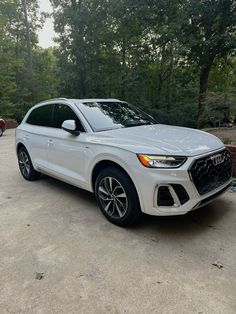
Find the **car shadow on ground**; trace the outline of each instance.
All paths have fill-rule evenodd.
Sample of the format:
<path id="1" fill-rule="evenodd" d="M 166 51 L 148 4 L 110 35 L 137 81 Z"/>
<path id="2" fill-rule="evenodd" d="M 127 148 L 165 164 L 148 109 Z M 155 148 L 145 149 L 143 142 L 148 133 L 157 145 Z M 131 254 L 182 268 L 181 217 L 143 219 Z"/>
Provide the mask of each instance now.
<path id="1" fill-rule="evenodd" d="M 212 229 L 212 230 L 217 228 L 220 221 L 233 210 L 232 204 L 226 198 L 220 198 L 211 203 L 201 208 L 190 212 L 184 215 L 163 217 L 155 216 L 143 215 L 141 221 L 136 225 L 129 228 L 130 232 L 139 232 L 143 233 L 146 230 L 158 231 L 159 233 L 171 235 L 182 235 L 189 234 L 194 235 L 194 232 L 198 234 L 205 230 Z M 87 204 L 92 211 L 99 210 L 93 193 L 84 190 L 61 181 L 44 175 L 42 178 L 46 184 L 55 190 L 60 194 L 62 193 L 70 197 L 77 198 L 79 203 L 82 199 Z M 107 223 L 111 228 L 115 227 L 114 225 Z M 106 219 L 101 214 L 101 222 L 103 223 L 102 219 Z"/>
<path id="2" fill-rule="evenodd" d="M 78 198 L 78 201 L 81 200 L 88 202 L 90 202 L 92 206 L 96 205 L 96 201 L 93 193 L 90 192 L 77 187 L 67 183 L 63 181 L 61 181 L 57 179 L 46 175 L 42 175 L 40 180 L 38 181 L 42 181 L 42 180 L 49 186 L 55 188 L 53 189 L 58 189 L 58 193 L 62 193 L 67 195 L 67 194 Z"/>
<path id="3" fill-rule="evenodd" d="M 163 217 L 151 216 L 145 215 L 140 225 L 135 227 L 136 228 L 151 229 L 154 233 L 158 232 L 159 234 L 171 236 L 179 238 L 183 236 L 198 236 L 202 233 L 219 229 L 224 216 L 228 215 L 232 211 L 232 207 L 227 200 L 223 199 L 218 199 L 214 201 L 214 202 L 196 210 L 190 212 L 184 215 L 176 216 Z"/>

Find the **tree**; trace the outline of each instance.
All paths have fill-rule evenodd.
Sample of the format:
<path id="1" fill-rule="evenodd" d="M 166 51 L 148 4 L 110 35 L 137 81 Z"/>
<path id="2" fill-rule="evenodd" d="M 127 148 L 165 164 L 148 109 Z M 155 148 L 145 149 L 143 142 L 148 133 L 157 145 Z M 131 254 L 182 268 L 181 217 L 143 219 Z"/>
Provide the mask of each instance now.
<path id="1" fill-rule="evenodd" d="M 209 75 L 215 61 L 217 57 L 224 57 L 231 53 L 236 47 L 236 40 L 235 36 L 236 26 L 236 4 L 234 0 L 191 0 L 180 7 L 181 15 L 186 17 L 184 21 L 182 36 L 179 38 L 186 48 L 186 54 L 190 62 L 196 63 L 199 68 L 199 87 L 198 110 L 198 127 L 203 127 L 205 119 L 206 94 L 208 85 Z"/>
<path id="2" fill-rule="evenodd" d="M 54 50 L 43 50 L 37 47 L 37 31 L 41 25 L 42 21 L 39 11 L 37 1 L 31 0 L 2 0 L 0 3 L 0 114 L 4 113 L 12 117 L 17 111 L 17 118 L 23 107 L 26 108 L 34 103 L 43 99 L 52 97 L 56 95 L 58 76 L 56 72 L 56 63 Z"/>
<path id="3" fill-rule="evenodd" d="M 33 71 L 32 54 L 32 46 L 31 35 L 29 22 L 28 13 L 27 3 L 26 0 L 22 0 L 22 9 L 24 17 L 24 21 L 26 33 L 26 39 L 27 45 L 28 59 L 29 69 L 30 77 L 32 80 Z"/>
<path id="4" fill-rule="evenodd" d="M 218 111 L 227 106 L 236 113 L 236 102 L 235 83 L 236 79 L 235 34 L 235 1 L 231 0 L 159 0 L 50 0 L 53 5 L 53 14 L 58 45 L 53 49 L 41 49 L 37 43 L 37 31 L 42 23 L 37 2 L 33 0 L 1 0 L 0 5 L 0 104 L 11 109 L 6 111 L 12 116 L 16 114 L 15 105 L 23 104 L 24 109 L 38 101 L 55 96 L 82 98 L 117 98 L 126 100 L 152 112 L 160 122 L 195 127 L 198 114 L 198 124 L 201 128 L 205 122 L 206 111 L 211 107 L 217 107 Z M 23 110 L 17 110 L 18 117 Z M 209 88 L 208 99 L 206 93 Z"/>
<path id="5" fill-rule="evenodd" d="M 58 52 L 59 62 L 63 67 L 64 81 L 61 87 L 63 92 L 66 94 L 68 93 L 74 97 L 83 97 L 93 94 L 94 85 L 93 82 L 93 74 L 102 72 L 98 69 L 102 64 L 104 48 L 102 40 L 101 40 L 106 21 L 106 10 L 107 0 L 95 0 L 65 1 L 51 0 L 54 7 L 55 28 L 59 35 L 58 38 L 59 45 Z"/>

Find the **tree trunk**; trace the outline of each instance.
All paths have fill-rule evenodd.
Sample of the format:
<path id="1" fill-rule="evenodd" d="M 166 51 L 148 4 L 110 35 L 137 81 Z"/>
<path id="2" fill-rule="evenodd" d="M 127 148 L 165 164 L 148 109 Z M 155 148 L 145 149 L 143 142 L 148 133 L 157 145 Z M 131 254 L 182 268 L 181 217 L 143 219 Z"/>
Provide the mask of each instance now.
<path id="1" fill-rule="evenodd" d="M 158 74 L 158 78 L 157 95 L 157 100 L 158 108 L 161 104 L 161 100 L 162 90 L 164 80 L 163 75 L 164 77 L 164 57 L 163 57 L 165 53 L 165 46 L 163 47 L 161 47 L 160 54 L 160 69 Z"/>
<path id="2" fill-rule="evenodd" d="M 19 44 L 19 32 L 20 26 L 19 28 L 19 23 L 18 21 L 18 26 L 16 34 L 16 51 L 15 56 L 17 61 L 18 61 L 20 53 Z M 19 84 L 20 80 L 19 75 L 19 68 L 17 65 L 16 72 L 16 83 L 17 89 L 19 88 Z"/>
<path id="3" fill-rule="evenodd" d="M 26 0 L 22 0 L 22 8 L 24 16 L 24 19 L 26 31 L 27 46 L 28 56 L 28 64 L 29 68 L 30 78 L 32 78 L 33 70 L 32 53 L 32 47 L 31 38 L 29 22 L 28 17 L 27 4 Z"/>
<path id="4" fill-rule="evenodd" d="M 169 114 L 171 107 L 172 90 L 173 71 L 174 65 L 174 61 L 173 46 L 173 42 L 171 42 L 170 49 L 170 56 L 169 73 L 168 81 L 167 94 L 167 110 Z"/>
<path id="5" fill-rule="evenodd" d="M 124 100 L 126 97 L 126 42 L 127 41 L 123 40 L 122 45 L 121 55 L 122 63 L 122 68 L 121 85 L 121 98 Z"/>
<path id="6" fill-rule="evenodd" d="M 200 84 L 199 89 L 198 108 L 198 115 L 197 124 L 198 128 L 203 128 L 206 123 L 205 108 L 206 110 L 206 95 L 208 84 L 209 75 L 211 70 L 214 59 L 213 57 L 208 63 L 207 65 L 201 67 L 200 74 L 200 78 L 199 82 Z"/>
<path id="7" fill-rule="evenodd" d="M 73 25 L 72 29 L 73 35 L 72 35 L 75 47 L 76 69 L 77 74 L 78 72 L 78 80 L 76 80 L 76 89 L 75 93 L 76 97 L 83 98 L 87 97 L 88 87 L 87 76 L 87 72 L 86 57 L 83 50 L 84 44 L 84 38 L 83 40 L 84 32 L 84 23 L 82 19 L 81 20 L 82 12 L 82 8 L 83 0 L 71 0 L 71 8 L 73 11 L 73 20 L 72 18 Z"/>
<path id="8" fill-rule="evenodd" d="M 86 71 L 82 64 L 80 64 L 79 72 L 80 82 L 80 89 L 81 93 L 80 93 L 82 98 L 85 98 L 87 94 L 87 90 L 86 75 Z"/>

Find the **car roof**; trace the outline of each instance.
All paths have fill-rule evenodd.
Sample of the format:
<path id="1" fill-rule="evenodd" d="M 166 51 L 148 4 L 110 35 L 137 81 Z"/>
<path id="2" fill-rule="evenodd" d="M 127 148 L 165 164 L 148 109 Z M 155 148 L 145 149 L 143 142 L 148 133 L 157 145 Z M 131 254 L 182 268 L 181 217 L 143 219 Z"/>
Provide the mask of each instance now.
<path id="1" fill-rule="evenodd" d="M 77 103 L 92 102 L 122 102 L 121 100 L 110 98 L 107 99 L 106 97 L 106 99 L 102 98 L 92 98 L 88 99 L 68 99 L 69 101 Z"/>
<path id="2" fill-rule="evenodd" d="M 50 99 L 40 102 L 35 106 L 41 105 L 48 104 L 49 101 L 52 104 L 53 101 L 59 102 L 57 101 L 66 101 L 71 102 L 75 104 L 81 104 L 87 102 L 118 102 L 123 103 L 125 102 L 117 99 L 109 98 L 97 98 L 81 99 L 77 99 L 59 98 L 53 98 L 55 99 Z"/>

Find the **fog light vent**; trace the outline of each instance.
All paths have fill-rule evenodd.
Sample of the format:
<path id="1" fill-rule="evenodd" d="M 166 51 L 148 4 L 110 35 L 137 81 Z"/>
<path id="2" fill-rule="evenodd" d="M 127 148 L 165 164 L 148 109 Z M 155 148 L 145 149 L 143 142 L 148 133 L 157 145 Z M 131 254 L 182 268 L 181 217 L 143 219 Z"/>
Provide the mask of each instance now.
<path id="1" fill-rule="evenodd" d="M 182 205 L 188 201 L 189 199 L 189 197 L 186 191 L 182 185 L 178 184 L 171 184 L 171 185 L 175 191 L 175 192 L 177 195 L 181 204 Z"/>
<path id="2" fill-rule="evenodd" d="M 179 207 L 179 206 L 184 204 L 185 203 L 189 200 L 189 196 L 183 186 L 178 184 L 165 184 L 167 185 L 162 185 L 158 187 L 157 201 L 157 205 L 160 206 L 170 206 Z"/>
<path id="3" fill-rule="evenodd" d="M 174 201 L 169 190 L 169 187 L 167 186 L 160 186 L 158 190 L 158 198 L 157 200 L 158 206 L 172 206 L 174 205 Z"/>

